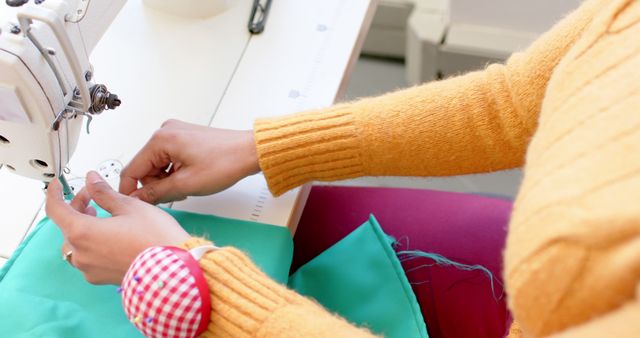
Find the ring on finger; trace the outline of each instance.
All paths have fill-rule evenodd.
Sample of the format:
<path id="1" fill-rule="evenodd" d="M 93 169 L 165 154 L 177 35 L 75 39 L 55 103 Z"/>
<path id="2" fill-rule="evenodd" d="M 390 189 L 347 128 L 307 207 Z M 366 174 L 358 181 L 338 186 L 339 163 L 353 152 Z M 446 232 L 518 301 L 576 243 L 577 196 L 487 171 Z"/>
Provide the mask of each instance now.
<path id="1" fill-rule="evenodd" d="M 71 264 L 72 254 L 73 256 L 73 250 L 68 250 L 62 255 L 62 259 L 70 264 Z"/>

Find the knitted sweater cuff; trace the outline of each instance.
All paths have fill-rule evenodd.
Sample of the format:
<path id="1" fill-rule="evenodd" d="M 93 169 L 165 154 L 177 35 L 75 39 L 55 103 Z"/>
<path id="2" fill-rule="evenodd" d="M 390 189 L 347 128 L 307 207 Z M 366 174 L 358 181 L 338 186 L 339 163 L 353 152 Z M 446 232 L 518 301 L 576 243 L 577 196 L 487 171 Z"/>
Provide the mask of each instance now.
<path id="1" fill-rule="evenodd" d="M 321 110 L 270 119 L 259 119 L 254 124 L 255 137 L 260 166 L 267 180 L 271 192 L 277 196 L 293 188 L 314 180 L 331 181 L 363 176 L 363 168 L 360 154 L 359 137 L 354 115 L 349 111 L 349 105 L 344 104 Z"/>
<path id="2" fill-rule="evenodd" d="M 212 308 L 211 321 L 204 336 L 211 337 L 225 336 L 240 337 L 253 337 L 269 317 L 278 309 L 294 301 L 294 296 L 291 291 L 273 281 L 255 266 L 245 254 L 234 248 L 226 247 L 208 253 L 200 261 L 200 265 L 204 272 L 210 291 Z M 186 250 L 210 243 L 209 241 L 199 238 L 192 238 L 180 246 Z"/>

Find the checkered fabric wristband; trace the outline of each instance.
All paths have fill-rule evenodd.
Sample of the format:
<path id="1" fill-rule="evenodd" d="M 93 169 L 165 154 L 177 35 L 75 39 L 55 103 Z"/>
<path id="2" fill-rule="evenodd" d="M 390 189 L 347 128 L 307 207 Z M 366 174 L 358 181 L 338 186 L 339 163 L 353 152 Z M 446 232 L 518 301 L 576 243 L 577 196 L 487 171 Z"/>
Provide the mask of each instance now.
<path id="1" fill-rule="evenodd" d="M 135 259 L 125 276 L 122 285 L 118 290 L 122 294 L 124 310 L 127 316 L 136 327 L 147 337 L 154 338 L 188 338 L 197 337 L 206 330 L 210 319 L 211 307 L 209 290 L 203 273 L 199 266 L 198 261 L 205 253 L 217 248 L 209 245 L 188 251 L 175 247 L 151 247 L 144 251 Z"/>

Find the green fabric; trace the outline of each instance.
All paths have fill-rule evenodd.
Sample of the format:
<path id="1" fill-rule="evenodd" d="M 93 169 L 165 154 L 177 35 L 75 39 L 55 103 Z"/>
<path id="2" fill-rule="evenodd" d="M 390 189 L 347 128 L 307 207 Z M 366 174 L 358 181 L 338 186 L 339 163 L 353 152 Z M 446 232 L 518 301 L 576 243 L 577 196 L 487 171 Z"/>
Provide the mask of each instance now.
<path id="1" fill-rule="evenodd" d="M 289 280 L 289 286 L 302 294 L 313 298 L 330 310 L 337 313 L 358 325 L 368 327 L 372 332 L 383 335 L 388 338 L 428 337 L 425 323 L 417 301 L 398 259 L 391 246 L 394 241 L 384 234 L 375 218 L 371 216 L 367 222 L 327 250 L 300 268 Z"/>
<path id="2" fill-rule="evenodd" d="M 115 286 L 94 286 L 87 283 L 80 272 L 61 260 L 62 236 L 58 228 L 48 219 L 43 219 L 0 271 L 0 337 L 25 338 L 99 338 L 106 337 L 133 338 L 142 336 L 125 317 Z M 391 247 L 392 241 L 383 232 L 372 216 L 369 221 L 326 251 L 299 269 L 289 280 L 289 285 L 300 293 L 314 298 L 329 309 L 340 314 L 351 322 L 368 327 L 373 331 L 386 337 L 428 337 L 419 306 L 397 258 Z M 217 245 L 232 245 L 246 251 L 258 266 L 279 282 L 286 282 L 293 252 L 291 236 L 286 228 L 177 211 L 167 210 L 188 231 L 195 235 L 203 235 L 215 241 Z M 108 217 L 106 212 L 98 209 L 100 217 Z"/>
<path id="3" fill-rule="evenodd" d="M 126 318 L 115 286 L 94 286 L 87 283 L 80 272 L 61 259 L 62 236 L 58 228 L 48 219 L 43 219 L 0 271 L 0 337 L 25 338 L 125 338 L 142 336 Z M 246 251 L 258 266 L 273 278 L 281 282 L 287 280 L 293 249 L 293 244 L 289 230 L 282 227 L 228 219 L 212 216 L 168 210 L 189 233 L 213 239 L 217 245 L 232 245 Z M 100 217 L 109 216 L 106 212 L 99 210 Z"/>

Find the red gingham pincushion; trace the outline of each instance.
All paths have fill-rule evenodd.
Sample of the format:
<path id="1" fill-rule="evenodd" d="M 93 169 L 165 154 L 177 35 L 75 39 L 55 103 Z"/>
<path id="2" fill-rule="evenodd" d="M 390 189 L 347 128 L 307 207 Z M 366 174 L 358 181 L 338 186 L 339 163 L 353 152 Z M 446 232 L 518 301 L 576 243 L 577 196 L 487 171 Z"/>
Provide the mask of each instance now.
<path id="1" fill-rule="evenodd" d="M 124 309 L 127 316 L 131 321 L 146 337 L 155 338 L 189 338 L 196 337 L 204 331 L 209 323 L 211 307 L 209 291 L 203 274 L 196 260 L 188 251 L 173 247 L 151 247 L 143 252 L 135 259 L 124 278 L 121 289 Z"/>

